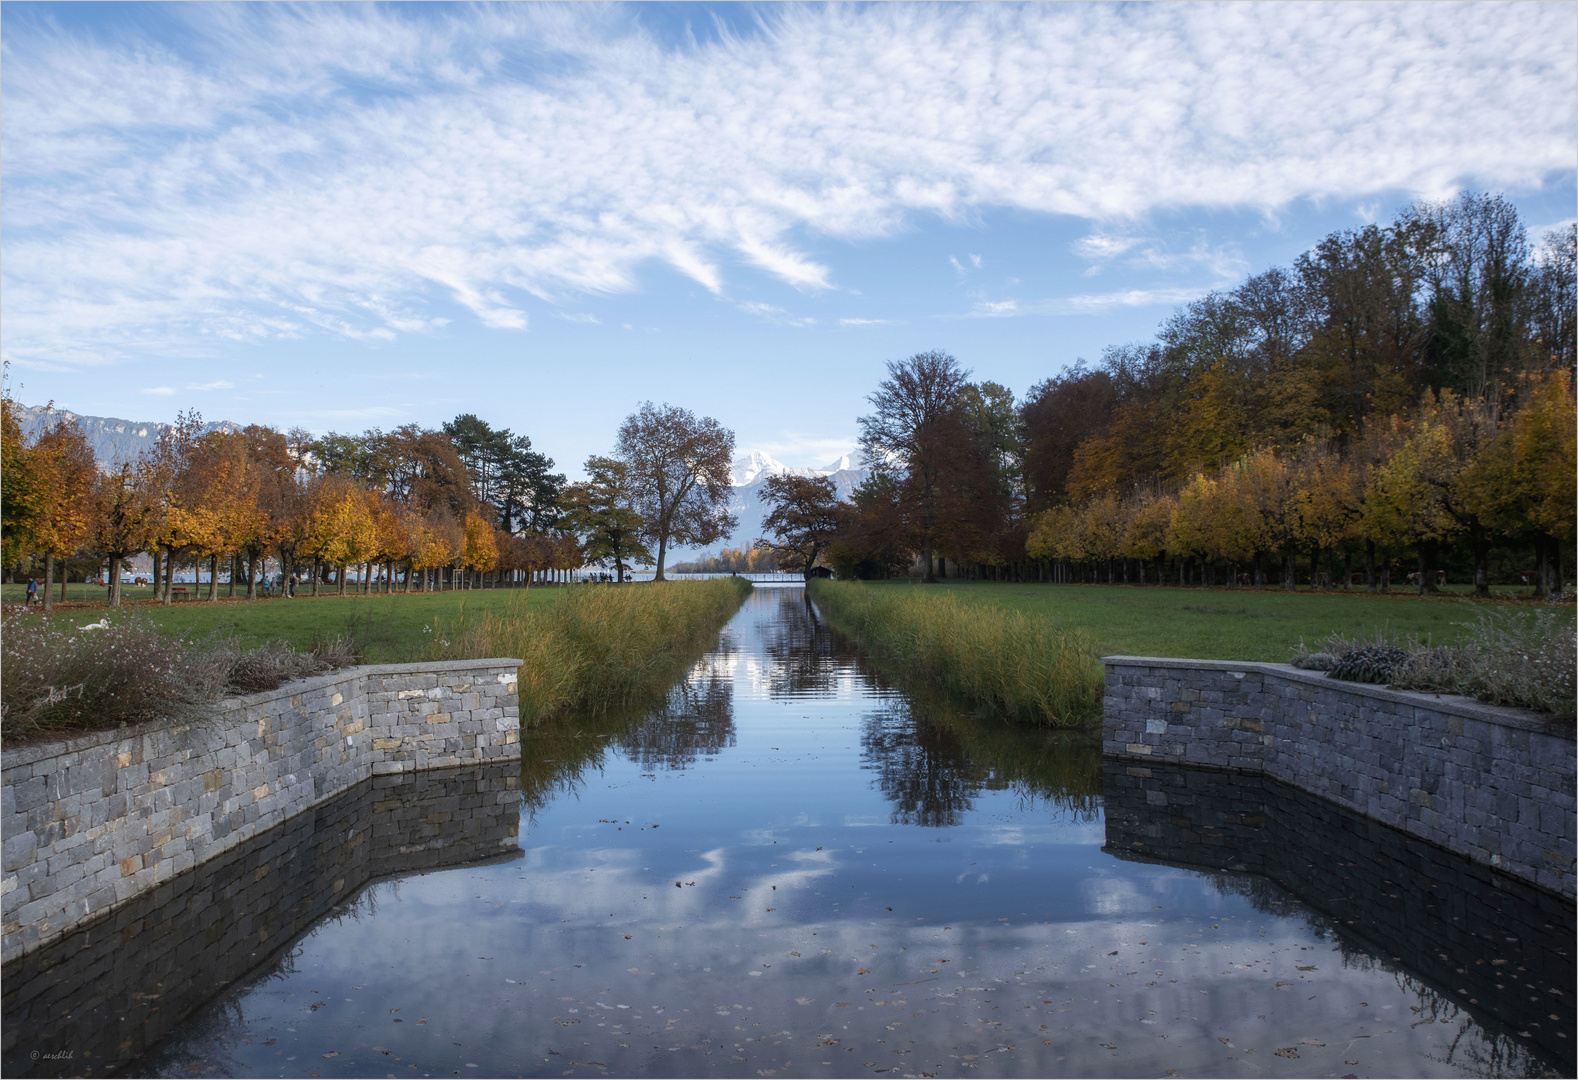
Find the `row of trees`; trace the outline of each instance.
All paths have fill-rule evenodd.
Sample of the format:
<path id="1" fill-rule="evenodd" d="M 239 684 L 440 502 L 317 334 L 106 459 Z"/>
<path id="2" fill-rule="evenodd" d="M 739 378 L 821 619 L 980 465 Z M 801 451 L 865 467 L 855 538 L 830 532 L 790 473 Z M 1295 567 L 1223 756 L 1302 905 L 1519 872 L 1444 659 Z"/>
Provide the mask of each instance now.
<path id="1" fill-rule="evenodd" d="M 1297 260 L 1178 309 L 1151 342 L 1109 349 L 1099 365 L 1081 363 L 1032 388 L 1022 404 L 995 382 L 974 382 L 950 355 L 927 352 L 893 364 L 858 424 L 871 478 L 845 503 L 835 501 L 830 483 L 784 478 L 770 489 L 769 533 L 782 565 L 807 567 L 818 560 L 854 577 L 909 571 L 989 576 L 1224 581 L 1348 583 L 1359 564 L 1377 589 L 1407 560 L 1427 590 L 1443 565 L 1487 588 L 1493 566 L 1531 571 L 1537 591 L 1557 590 L 1574 535 L 1575 255 L 1578 231 L 1571 227 L 1532 251 L 1513 207 L 1500 197 L 1469 193 L 1449 203 L 1412 205 L 1391 224 L 1331 234 Z"/>
<path id="2" fill-rule="evenodd" d="M 306 570 L 314 594 L 332 575 L 342 595 L 355 575 L 358 589 L 406 590 L 483 585 L 487 579 L 518 584 L 541 574 L 614 564 L 622 581 L 626 564 L 657 565 L 660 579 L 667 550 L 674 543 L 706 544 L 726 535 L 735 523 L 726 511 L 734 435 L 716 422 L 679 408 L 646 404 L 622 424 L 614 456 L 589 459 L 587 482 L 570 486 L 528 439 L 464 413 L 438 431 L 410 425 L 393 430 L 321 436 L 252 425 L 238 431 L 207 430 L 196 412 L 183 413 L 140 458 L 101 472 L 79 426 L 60 422 L 30 444 L 24 441 L 12 401 L 3 399 L 3 561 L 8 567 L 35 553 L 43 564 L 47 607 L 58 561 L 71 554 L 107 569 L 110 604 L 119 605 L 123 562 L 143 552 L 152 554 L 154 592 L 168 604 L 175 565 L 208 565 L 209 599 L 217 598 L 221 562 L 230 569 L 231 595 L 242 581 L 248 598 L 256 596 L 260 568 L 272 557 L 287 580 Z"/>

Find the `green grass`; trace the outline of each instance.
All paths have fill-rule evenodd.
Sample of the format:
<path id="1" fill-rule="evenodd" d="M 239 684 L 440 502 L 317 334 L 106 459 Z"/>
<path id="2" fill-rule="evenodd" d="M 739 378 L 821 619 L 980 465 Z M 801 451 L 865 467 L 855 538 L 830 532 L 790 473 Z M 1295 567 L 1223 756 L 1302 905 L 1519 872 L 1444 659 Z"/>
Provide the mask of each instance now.
<path id="1" fill-rule="evenodd" d="M 720 629 L 752 589 L 743 578 L 720 578 L 715 580 L 567 588 L 549 604 L 521 602 L 489 610 L 472 610 L 448 624 L 441 622 L 434 629 L 442 647 L 436 655 L 454 658 L 508 656 L 522 659 L 518 688 L 522 725 L 567 712 L 598 713 L 661 697 L 681 672 L 714 642 Z"/>
<path id="2" fill-rule="evenodd" d="M 947 594 L 968 605 L 982 605 L 1049 619 L 1055 624 L 1088 633 L 1098 655 L 1128 655 L 1287 662 L 1301 639 L 1312 647 L 1334 631 L 1351 637 L 1385 627 L 1399 636 L 1413 635 L 1442 645 L 1455 641 L 1466 623 L 1475 623 L 1483 606 L 1502 608 L 1513 600 L 1472 601 L 1460 595 L 1421 597 L 1412 594 L 1322 593 L 1128 586 L 979 583 L 946 581 L 933 586 L 902 580 L 870 583 L 875 592 L 926 591 Z"/>
<path id="3" fill-rule="evenodd" d="M 320 595 L 316 600 L 299 589 L 296 599 L 229 600 L 223 596 L 217 602 L 190 600 L 161 605 L 148 599 L 128 601 L 165 633 L 188 638 L 205 636 L 217 628 L 230 627 L 242 644 L 251 647 L 278 640 L 309 650 L 315 643 L 339 637 L 350 637 L 366 662 L 409 662 L 426 658 L 433 652 L 435 619 L 442 637 L 443 628 L 482 613 L 501 611 L 523 604 L 533 607 L 549 603 L 562 594 L 595 586 L 538 587 L 530 589 L 474 590 L 367 596 Z M 102 604 L 58 607 L 49 619 L 80 624 L 106 617 L 113 623 L 117 613 Z M 40 613 L 29 618 L 46 618 Z"/>
<path id="4" fill-rule="evenodd" d="M 872 586 L 858 582 L 811 581 L 809 588 L 819 610 L 834 628 L 856 639 L 879 667 L 910 683 L 930 685 L 1004 716 L 1055 727 L 1072 727 L 1095 722 L 1100 706 L 1101 668 L 1092 638 L 1082 628 L 1009 608 L 975 602 L 955 590 Z"/>

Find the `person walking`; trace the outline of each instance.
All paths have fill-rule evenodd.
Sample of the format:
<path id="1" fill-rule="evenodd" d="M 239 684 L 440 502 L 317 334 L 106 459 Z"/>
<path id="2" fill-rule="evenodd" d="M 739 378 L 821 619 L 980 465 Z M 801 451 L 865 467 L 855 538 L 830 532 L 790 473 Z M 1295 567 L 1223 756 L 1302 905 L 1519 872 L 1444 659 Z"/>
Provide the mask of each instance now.
<path id="1" fill-rule="evenodd" d="M 36 577 L 30 577 L 28 581 L 26 590 L 25 607 L 31 606 L 38 601 L 38 582 Z"/>

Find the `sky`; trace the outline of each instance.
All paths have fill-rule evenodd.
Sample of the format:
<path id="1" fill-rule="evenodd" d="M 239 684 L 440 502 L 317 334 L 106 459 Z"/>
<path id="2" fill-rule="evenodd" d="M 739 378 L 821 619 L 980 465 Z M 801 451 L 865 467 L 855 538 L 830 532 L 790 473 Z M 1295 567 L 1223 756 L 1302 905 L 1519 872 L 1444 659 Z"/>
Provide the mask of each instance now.
<path id="1" fill-rule="evenodd" d="M 196 408 L 205 418 L 325 431 L 440 423 L 465 411 L 529 437 L 574 477 L 586 456 L 609 451 L 619 422 L 646 400 L 682 405 L 734 429 L 738 447 L 814 468 L 854 449 L 857 419 L 890 361 L 935 348 L 1018 393 L 1111 345 L 1148 339 L 1177 305 L 1294 258 L 1328 232 L 1387 221 L 1406 204 L 1471 189 L 1505 192 L 1534 236 L 1574 218 L 1578 187 L 1578 4 L 709 5 L 283 5 L 37 4 L 12 1 L 0 37 L 0 345 L 17 401 L 148 421 Z"/>

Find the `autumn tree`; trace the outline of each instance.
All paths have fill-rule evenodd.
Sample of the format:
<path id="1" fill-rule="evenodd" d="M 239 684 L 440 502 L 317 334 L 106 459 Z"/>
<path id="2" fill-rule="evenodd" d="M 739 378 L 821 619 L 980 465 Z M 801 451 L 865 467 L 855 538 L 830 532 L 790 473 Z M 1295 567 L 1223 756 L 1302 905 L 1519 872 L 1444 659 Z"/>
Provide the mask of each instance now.
<path id="1" fill-rule="evenodd" d="M 888 363 L 888 377 L 868 399 L 875 411 L 858 419 L 860 443 L 866 464 L 875 472 L 899 479 L 905 503 L 912 507 L 911 529 L 920 549 L 925 581 L 936 581 L 933 554 L 939 523 L 939 495 L 951 448 L 948 437 L 950 419 L 956 419 L 957 398 L 967 383 L 969 374 L 947 352 L 931 351 Z"/>
<path id="2" fill-rule="evenodd" d="M 28 466 L 38 487 L 37 510 L 29 532 L 29 540 L 45 555 L 44 606 L 46 611 L 52 609 L 51 587 L 56 559 L 73 551 L 89 536 L 94 524 L 95 510 L 93 488 L 97 473 L 96 461 L 81 429 L 75 422 L 61 421 L 41 436 L 28 451 Z M 62 574 L 62 600 L 66 582 Z"/>
<path id="3" fill-rule="evenodd" d="M 779 567 L 786 570 L 801 569 L 807 579 L 823 550 L 837 537 L 845 518 L 832 479 L 828 477 L 808 477 L 785 473 L 768 477 L 762 485 L 761 498 L 771 509 L 762 522 L 763 530 L 775 539 L 770 544 L 765 538 L 757 541 L 757 545 L 772 551 Z"/>
<path id="4" fill-rule="evenodd" d="M 634 506 L 636 495 L 631 489 L 631 468 L 624 460 L 592 455 L 586 462 L 587 482 L 567 486 L 562 493 L 563 514 L 561 521 L 565 529 L 581 537 L 585 559 L 595 565 L 616 567 L 616 581 L 623 582 L 626 564 L 651 565 L 655 560 L 643 540 L 652 530 Z"/>
<path id="5" fill-rule="evenodd" d="M 684 408 L 645 402 L 639 411 L 626 418 L 619 430 L 614 457 L 624 464 L 630 507 L 643 519 L 646 539 L 656 544 L 655 580 L 664 580 L 664 561 L 670 544 L 703 546 L 728 537 L 738 521 L 727 511 L 735 441 L 733 432 L 708 417 L 699 418 Z"/>

